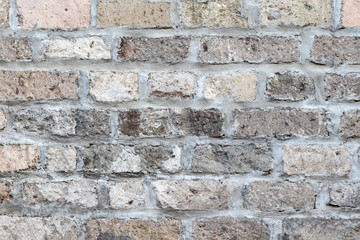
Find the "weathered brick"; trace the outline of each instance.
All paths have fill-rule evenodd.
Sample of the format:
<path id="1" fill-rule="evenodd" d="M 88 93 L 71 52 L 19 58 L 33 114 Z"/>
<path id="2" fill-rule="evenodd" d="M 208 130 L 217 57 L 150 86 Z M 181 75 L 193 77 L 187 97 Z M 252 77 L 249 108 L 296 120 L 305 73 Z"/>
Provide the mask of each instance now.
<path id="1" fill-rule="evenodd" d="M 360 224 L 360 220 L 356 219 L 352 220 L 332 219 L 316 218 L 295 218 L 291 219 L 288 218 L 284 220 L 282 225 L 283 233 L 282 239 L 291 240 L 307 239 L 326 240 L 332 239 L 343 240 L 354 240 L 358 239 L 359 235 Z"/>
<path id="2" fill-rule="evenodd" d="M 360 101 L 360 73 L 348 73 L 344 75 L 334 74 L 327 74 L 324 79 L 324 80 L 326 87 L 325 86 L 326 98 L 328 100 L 349 100 Z"/>
<path id="3" fill-rule="evenodd" d="M 269 98 L 276 100 L 281 100 L 298 101 L 306 99 L 309 97 L 314 96 L 315 92 L 315 88 L 314 83 L 310 78 L 299 72 L 291 72 L 287 71 L 282 73 L 277 72 L 272 76 L 267 79 L 266 89 L 266 93 Z"/>
<path id="4" fill-rule="evenodd" d="M 316 199 L 316 194 L 317 194 L 312 186 L 306 183 L 300 183 L 264 181 L 258 181 L 252 183 L 246 187 L 243 193 L 244 203 L 244 207 L 247 209 L 254 209 L 264 211 L 305 211 L 313 209 Z"/>
<path id="5" fill-rule="evenodd" d="M 77 153 L 75 147 L 67 146 L 62 146 L 58 147 L 49 147 L 47 150 L 47 170 L 53 172 L 68 172 L 75 171 L 76 169 L 76 165 Z"/>
<path id="6" fill-rule="evenodd" d="M 199 55 L 199 60 L 204 63 L 216 63 L 220 64 L 229 63 L 245 62 L 254 63 L 281 63 L 298 62 L 299 58 L 299 50 L 300 42 L 298 38 L 274 37 L 251 37 L 243 38 L 221 37 L 206 37 L 201 40 L 201 45 Z"/>
<path id="7" fill-rule="evenodd" d="M 315 36 L 312 49 L 312 60 L 314 63 L 321 64 L 337 65 L 342 64 L 360 64 L 360 37 L 342 37 L 320 36 Z"/>
<path id="8" fill-rule="evenodd" d="M 74 240 L 80 239 L 81 235 L 80 227 L 78 223 L 74 220 L 70 218 L 50 218 L 28 217 L 18 217 L 0 216 L 0 238 L 8 240 L 31 239 L 48 239 L 59 240 L 63 239 Z"/>
<path id="9" fill-rule="evenodd" d="M 85 28 L 90 27 L 90 14 L 91 0 L 53 0 L 49 1 L 35 0 L 30 1 L 26 0 L 17 0 L 17 9 L 19 12 L 19 20 L 21 28 L 26 29 L 32 29 L 36 28 L 45 29 L 54 29 L 58 28 L 62 29 L 66 29 Z"/>
<path id="10" fill-rule="evenodd" d="M 343 0 L 342 9 L 342 26 L 347 27 L 360 27 L 360 2 L 356 0 Z"/>
<path id="11" fill-rule="evenodd" d="M 201 173 L 231 174 L 240 173 L 247 173 L 255 171 L 259 171 L 265 173 L 271 172 L 273 168 L 271 151 L 268 146 L 259 144 L 227 145 L 221 145 L 208 144 L 204 145 L 196 145 L 191 167 L 192 172 Z"/>
<path id="12" fill-rule="evenodd" d="M 41 100 L 64 99 L 77 99 L 78 88 L 78 84 L 80 76 L 79 72 L 61 72 L 31 71 L 24 72 L 22 71 L 0 71 L 0 100 L 5 101 L 22 100 L 20 101 L 33 100 Z"/>
<path id="13" fill-rule="evenodd" d="M 341 118 L 341 130 L 342 134 L 346 137 L 360 137 L 360 111 L 358 110 L 349 110 L 344 113 Z"/>
<path id="14" fill-rule="evenodd" d="M 35 146 L 27 145 L 0 145 L 0 172 L 17 171 L 26 170 L 32 168 L 38 164 L 39 156 L 39 148 Z"/>
<path id="15" fill-rule="evenodd" d="M 197 220 L 193 223 L 193 228 L 192 239 L 196 240 L 201 239 L 218 239 L 221 235 L 221 239 L 226 240 L 239 239 L 250 240 L 269 239 L 270 232 L 267 226 L 261 221 L 243 218 L 237 219 L 225 217 L 218 217 L 216 218 L 212 218 Z"/>
<path id="16" fill-rule="evenodd" d="M 137 61 L 158 62 L 177 63 L 183 61 L 187 57 L 189 53 L 190 39 L 186 38 L 176 37 L 164 37 L 160 38 L 124 38 L 120 39 L 120 45 L 118 54 L 118 58 L 124 61 Z"/>
<path id="17" fill-rule="evenodd" d="M 255 73 L 236 73 L 238 74 L 229 75 L 217 76 L 206 79 L 204 95 L 206 99 L 218 99 L 224 97 L 234 99 L 240 101 L 244 101 L 255 100 L 256 96 L 256 85 L 257 77 Z"/>
<path id="18" fill-rule="evenodd" d="M 11 200 L 12 198 L 12 188 L 13 186 L 11 182 L 5 181 L 1 181 L 0 184 L 0 203 L 2 203 L 6 200 Z"/>
<path id="19" fill-rule="evenodd" d="M 8 28 L 9 26 L 9 14 L 10 4 L 10 0 L 0 0 L 0 28 Z"/>
<path id="20" fill-rule="evenodd" d="M 109 191 L 110 203 L 111 207 L 116 208 L 124 208 L 128 209 L 133 208 L 139 208 L 145 205 L 145 197 L 144 180 L 128 180 L 124 181 L 115 183 L 110 187 Z"/>
<path id="21" fill-rule="evenodd" d="M 200 27 L 198 26 L 207 27 L 247 27 L 247 14 L 240 0 L 217 0 L 195 1 L 182 0 L 180 4 L 180 21 L 185 25 L 191 27 Z"/>
<path id="22" fill-rule="evenodd" d="M 111 59 L 111 55 L 109 47 L 104 42 L 103 38 L 96 36 L 91 37 L 73 38 L 70 39 L 58 37 L 43 41 L 43 45 L 42 50 L 44 54 L 45 59 L 59 58 L 72 59 L 87 59 L 92 60 Z"/>
<path id="23" fill-rule="evenodd" d="M 31 60 L 31 55 L 32 55 L 30 43 L 29 39 L 23 38 L 18 39 L 9 37 L 7 38 L 1 38 L 0 41 L 0 61 L 10 62 L 15 61 L 27 61 Z"/>
<path id="24" fill-rule="evenodd" d="M 348 183 L 340 182 L 331 186 L 329 192 L 330 199 L 329 204 L 333 206 L 346 207 L 356 208 L 360 206 L 360 184 L 358 183 Z"/>
<path id="25" fill-rule="evenodd" d="M 196 85 L 196 77 L 194 74 L 186 72 L 172 72 L 166 73 L 162 72 L 154 73 L 151 73 L 148 81 L 149 89 L 149 96 L 152 98 L 194 98 L 195 91 Z"/>
<path id="26" fill-rule="evenodd" d="M 132 0 L 98 0 L 98 13 L 97 18 L 98 22 L 98 26 L 102 27 L 111 26 L 118 26 L 139 27 L 143 28 L 170 27 L 169 3 L 153 2 L 139 2 Z"/>
<path id="27" fill-rule="evenodd" d="M 273 24 L 294 25 L 304 26 L 311 25 L 318 25 L 329 26 L 332 21 L 332 0 L 294 0 L 290 1 L 276 0 L 262 0 L 261 16 L 262 22 L 267 25 Z"/>
<path id="28" fill-rule="evenodd" d="M 53 182 L 31 183 L 24 182 L 23 187 L 23 196 L 25 204 L 33 205 L 41 202 L 50 204 L 56 202 L 62 204 L 84 207 L 96 207 L 98 203 L 97 194 L 97 182 L 90 180 L 71 180 L 73 181 Z"/>
<path id="29" fill-rule="evenodd" d="M 108 72 L 91 72 L 90 77 L 90 94 L 96 101 L 111 102 L 118 102 L 135 100 L 139 100 L 139 92 L 138 75 L 134 73 Z"/>
<path id="30" fill-rule="evenodd" d="M 276 137 L 281 139 L 293 136 L 311 136 L 315 135 L 320 136 L 324 136 L 328 135 L 327 124 L 327 118 L 325 113 L 322 109 L 317 111 L 311 110 L 305 110 L 285 108 L 276 108 L 272 109 L 253 109 L 235 110 L 233 113 L 233 119 L 234 137 Z"/>
<path id="31" fill-rule="evenodd" d="M 0 130 L 2 130 L 6 128 L 7 124 L 7 115 L 5 111 L 3 110 L 5 109 L 0 109 Z"/>
<path id="32" fill-rule="evenodd" d="M 169 219 L 147 220 L 141 220 L 135 219 L 126 221 L 115 219 L 94 219 L 87 222 L 87 239 L 91 240 L 108 239 L 121 239 L 144 240 L 152 239 L 175 240 L 181 240 L 180 225 L 179 220 Z"/>
<path id="33" fill-rule="evenodd" d="M 308 146 L 286 146 L 284 150 L 284 172 L 289 175 L 296 174 L 328 174 L 345 175 L 349 174 L 350 170 L 350 162 L 351 158 L 347 150 L 343 147 L 339 147 L 323 145 L 312 145 Z"/>
<path id="34" fill-rule="evenodd" d="M 223 183 L 219 181 L 209 180 L 185 180 L 177 181 L 159 180 L 152 183 L 154 187 L 157 197 L 159 207 L 164 209 L 185 210 L 196 210 L 215 209 L 220 210 L 227 209 L 230 196 L 228 187 Z"/>

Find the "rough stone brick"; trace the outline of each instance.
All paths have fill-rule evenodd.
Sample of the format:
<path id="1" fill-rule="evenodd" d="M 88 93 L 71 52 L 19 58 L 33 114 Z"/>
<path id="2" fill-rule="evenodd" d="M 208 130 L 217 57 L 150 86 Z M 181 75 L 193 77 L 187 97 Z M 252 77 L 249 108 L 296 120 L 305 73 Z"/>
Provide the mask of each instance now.
<path id="1" fill-rule="evenodd" d="M 90 77 L 90 94 L 96 101 L 111 102 L 118 102 L 135 100 L 139 100 L 139 92 L 138 75 L 134 73 L 107 72 L 91 72 Z"/>
<path id="2" fill-rule="evenodd" d="M 0 109 L 0 130 L 2 130 L 6 128 L 7 124 L 7 115 L 4 110 L 5 109 Z"/>
<path id="3" fill-rule="evenodd" d="M 10 62 L 15 61 L 27 61 L 31 60 L 31 54 L 32 56 L 30 42 L 27 38 L 22 38 L 18 39 L 9 37 L 7 38 L 1 38 L 0 41 L 0 61 Z"/>
<path id="4" fill-rule="evenodd" d="M 137 220 L 139 219 L 125 221 L 116 219 L 94 219 L 87 222 L 87 239 L 91 240 L 108 239 L 128 239 L 137 240 L 152 239 L 175 240 L 181 240 L 180 225 L 179 220 L 169 219 L 147 220 Z"/>
<path id="5" fill-rule="evenodd" d="M 335 219 L 313 218 L 292 218 L 284 220 L 282 225 L 283 233 L 282 239 L 291 240 L 307 239 L 326 240 L 332 239 L 343 240 L 356 240 L 359 236 L 360 222 L 358 219 L 350 220 Z"/>
<path id="6" fill-rule="evenodd" d="M 360 2 L 356 0 L 343 0 L 342 11 L 342 26 L 347 27 L 360 27 Z"/>
<path id="7" fill-rule="evenodd" d="M 49 147 L 47 150 L 47 170 L 53 172 L 68 172 L 75 171 L 76 169 L 76 165 L 77 153 L 75 147 L 67 146 L 62 146 L 58 147 Z"/>
<path id="8" fill-rule="evenodd" d="M 0 238 L 8 240 L 31 239 L 48 239 L 59 240 L 63 239 L 74 240 L 80 239 L 81 233 L 79 224 L 74 220 L 70 218 L 50 218 L 28 217 L 18 217 L 0 216 Z"/>
<path id="9" fill-rule="evenodd" d="M 110 186 L 109 194 L 111 207 L 116 208 L 125 208 L 123 209 L 138 208 L 144 206 L 145 202 L 145 197 L 144 180 L 125 180 L 127 181 L 118 182 Z"/>
<path id="10" fill-rule="evenodd" d="M 358 110 L 349 110 L 344 113 L 341 118 L 341 130 L 342 134 L 346 137 L 360 137 L 360 111 Z"/>
<path id="11" fill-rule="evenodd" d="M 23 185 L 23 196 L 25 204 L 33 205 L 41 202 L 50 204 L 56 202 L 62 204 L 78 206 L 83 207 L 96 207 L 98 203 L 97 194 L 97 182 L 90 180 L 71 180 L 73 181 L 33 183 L 29 183 L 25 182 Z"/>
<path id="12" fill-rule="evenodd" d="M 35 146 L 27 145 L 0 145 L 0 172 L 17 171 L 26 170 L 32 168 L 38 164 L 39 156 L 39 148 Z"/>
<path id="13" fill-rule="evenodd" d="M 207 27 L 247 27 L 247 14 L 240 0 L 223 0 L 191 1 L 183 0 L 180 4 L 180 21 L 185 25 L 191 27 L 200 27 L 198 26 Z"/>
<path id="14" fill-rule="evenodd" d="M 222 240 L 243 239 L 250 240 L 269 239 L 270 233 L 269 229 L 264 223 L 260 221 L 242 218 L 238 219 L 223 217 L 219 217 L 215 218 L 211 218 L 207 219 L 197 220 L 193 223 L 193 229 L 192 238 L 193 240 L 204 239 L 218 239 L 220 235 Z"/>
<path id="15" fill-rule="evenodd" d="M 281 212 L 286 211 L 305 211 L 313 209 L 316 199 L 316 193 L 313 188 L 313 187 L 306 183 L 277 182 L 269 181 L 257 181 L 252 183 L 246 187 L 243 193 L 244 203 L 244 207 L 247 209 L 254 209 L 264 211 L 277 211 Z"/>
<path id="16" fill-rule="evenodd" d="M 10 0 L 0 0 L 0 28 L 8 28 L 9 26 L 9 14 L 10 4 Z"/>
<path id="17" fill-rule="evenodd" d="M 320 36 L 315 36 L 313 44 L 312 53 L 312 60 L 314 63 L 321 64 L 337 65 L 342 64 L 360 64 L 360 37 L 342 37 Z"/>
<path id="18" fill-rule="evenodd" d="M 325 86 L 326 98 L 328 100 L 349 100 L 360 101 L 360 73 L 349 73 L 344 75 L 332 74 L 328 74 L 326 75 L 324 80 L 326 87 Z"/>
<path id="19" fill-rule="evenodd" d="M 262 0 L 261 16 L 262 22 L 267 25 L 273 24 L 294 25 L 304 26 L 311 25 L 317 25 L 330 26 L 332 19 L 332 0 L 294 0 L 290 1 L 276 0 Z"/>
<path id="20" fill-rule="evenodd" d="M 90 14 L 91 0 L 50 0 L 46 1 L 38 0 L 17 0 L 17 9 L 19 12 L 19 20 L 21 28 L 26 29 L 35 29 L 33 28 L 42 29 L 54 29 L 58 28 L 62 29 L 66 29 L 85 28 L 90 27 Z"/>
<path id="21" fill-rule="evenodd" d="M 356 208 L 360 206 L 360 184 L 358 183 L 346 183 L 340 182 L 335 184 L 331 187 L 329 191 L 330 199 L 329 204 L 333 206 L 346 207 Z"/>
<path id="22" fill-rule="evenodd" d="M 298 146 L 300 147 L 292 146 L 286 146 L 284 150 L 284 172 L 289 175 L 296 174 L 328 174 L 345 175 L 349 174 L 350 170 L 350 164 L 351 158 L 348 152 L 344 147 L 340 147 L 321 145 L 311 145 L 306 147 Z"/>
<path id="23" fill-rule="evenodd" d="M 324 136 L 328 135 L 327 124 L 327 118 L 325 113 L 322 109 L 317 111 L 311 110 L 305 110 L 284 108 L 276 108 L 272 109 L 253 109 L 235 110 L 233 113 L 233 119 L 234 137 L 276 137 L 281 139 L 293 136 L 311 136 L 315 135 L 320 136 Z"/>
<path id="24" fill-rule="evenodd" d="M 170 27 L 169 3 L 153 2 L 139 2 L 131 0 L 115 0 L 111 1 L 107 0 L 99 0 L 98 3 L 98 13 L 97 18 L 98 22 L 98 26 L 102 27 L 111 26 L 119 26 L 138 27 L 143 28 Z"/>
<path id="25" fill-rule="evenodd" d="M 153 182 L 154 189 L 156 193 L 159 207 L 164 209 L 185 210 L 201 210 L 212 209 L 223 210 L 228 208 L 229 194 L 229 189 L 225 184 L 219 181 L 209 180 L 183 180 L 179 181 L 159 180 Z"/>
<path id="26" fill-rule="evenodd" d="M 109 47 L 104 42 L 103 38 L 96 36 L 91 37 L 73 38 L 70 39 L 57 37 L 47 40 L 43 41 L 43 45 L 42 50 L 44 54 L 45 59 L 59 58 L 74 59 L 85 59 L 92 60 L 111 59 L 111 55 Z"/>
<path id="27" fill-rule="evenodd" d="M 201 173 L 231 174 L 242 173 L 247 173 L 255 171 L 259 171 L 264 173 L 268 173 L 272 171 L 273 167 L 272 160 L 273 162 L 271 151 L 266 145 L 253 144 L 233 145 L 221 145 L 208 144 L 204 145 L 196 145 L 191 167 L 192 172 Z"/>
<path id="28" fill-rule="evenodd" d="M 314 96 L 315 92 L 315 88 L 314 83 L 310 78 L 299 72 L 291 72 L 287 71 L 289 72 L 277 73 L 267 79 L 266 92 L 267 96 L 275 100 L 281 100 L 298 101 L 306 99 L 309 97 Z"/>
<path id="29" fill-rule="evenodd" d="M 149 96 L 152 98 L 194 98 L 195 90 L 197 84 L 196 81 L 196 77 L 194 74 L 186 72 L 175 72 L 165 73 L 161 72 L 157 73 L 153 72 L 155 73 L 151 73 L 148 81 L 149 89 Z"/>
<path id="30" fill-rule="evenodd" d="M 78 88 L 78 84 L 80 76 L 79 72 L 57 72 L 35 71 L 29 71 L 25 72 L 21 71 L 0 71 L 0 100 L 5 101 L 9 101 L 18 100 L 22 101 L 31 100 L 42 100 L 65 99 L 77 99 Z"/>
<path id="31" fill-rule="evenodd" d="M 12 188 L 13 186 L 11 182 L 5 181 L 1 181 L 0 184 L 0 203 L 2 203 L 6 200 L 11 200 L 12 198 Z"/>
<path id="32" fill-rule="evenodd" d="M 190 39 L 186 38 L 176 37 L 164 37 L 160 38 L 123 38 L 119 40 L 121 41 L 118 54 L 118 58 L 124 61 L 137 61 L 158 62 L 177 63 L 183 61 L 187 57 L 189 53 Z"/>
<path id="33" fill-rule="evenodd" d="M 257 77 L 255 73 L 236 73 L 238 74 L 220 76 L 212 77 L 206 79 L 204 95 L 206 99 L 218 99 L 224 97 L 234 99 L 240 101 L 244 101 L 255 100 L 256 96 L 256 85 Z"/>
<path id="34" fill-rule="evenodd" d="M 298 62 L 299 58 L 299 50 L 300 42 L 298 38 L 274 37 L 250 37 L 244 38 L 220 37 L 206 37 L 201 40 L 201 45 L 199 53 L 199 60 L 204 63 L 216 63 L 220 64 L 229 63 L 245 62 L 254 63 L 283 63 Z"/>

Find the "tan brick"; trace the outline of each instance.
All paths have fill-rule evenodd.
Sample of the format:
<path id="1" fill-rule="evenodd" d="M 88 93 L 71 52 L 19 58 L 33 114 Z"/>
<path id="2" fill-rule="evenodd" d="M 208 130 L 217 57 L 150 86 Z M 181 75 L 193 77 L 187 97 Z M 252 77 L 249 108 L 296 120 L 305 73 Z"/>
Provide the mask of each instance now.
<path id="1" fill-rule="evenodd" d="M 243 6 L 241 0 L 217 0 L 195 1 L 182 0 L 180 4 L 180 19 L 183 24 L 190 27 L 200 27 L 198 26 L 207 27 L 247 27 L 247 22 L 246 11 Z"/>
<path id="2" fill-rule="evenodd" d="M 357 0 L 343 0 L 342 11 L 342 25 L 345 27 L 360 27 L 360 2 Z"/>
<path id="3" fill-rule="evenodd" d="M 77 153 L 75 148 L 70 146 L 61 146 L 59 147 L 49 147 L 47 151 L 47 169 L 48 171 L 57 172 L 68 172 L 75 171 L 76 169 L 76 163 Z"/>
<path id="4" fill-rule="evenodd" d="M 256 74 L 252 73 L 238 73 L 238 74 L 219 76 L 214 77 L 206 79 L 204 95 L 206 99 L 218 99 L 224 97 L 234 99 L 240 101 L 244 101 L 255 100 L 256 96 L 256 82 L 257 78 Z"/>
<path id="5" fill-rule="evenodd" d="M 341 118 L 341 130 L 342 134 L 346 137 L 360 137 L 360 110 L 349 110 L 344 113 Z"/>
<path id="6" fill-rule="evenodd" d="M 90 77 L 90 94 L 96 101 L 109 102 L 118 102 L 135 100 L 139 100 L 139 92 L 138 75 L 134 73 L 108 72 L 91 72 Z"/>
<path id="7" fill-rule="evenodd" d="M 18 39 L 9 37 L 8 38 L 4 38 L 0 39 L 0 61 L 10 62 L 15 61 L 27 61 L 31 60 L 31 54 L 32 56 L 30 42 L 27 38 L 22 38 Z"/>
<path id="8" fill-rule="evenodd" d="M 0 0 L 0 28 L 8 28 L 9 26 L 9 14 L 10 4 L 10 0 Z"/>
<path id="9" fill-rule="evenodd" d="M 98 0 L 98 14 L 97 18 L 98 22 L 98 26 L 102 27 L 111 26 L 119 26 L 138 27 L 145 28 L 166 27 L 170 27 L 169 3 L 151 2 L 143 2 L 136 0 Z"/>
<path id="10" fill-rule="evenodd" d="M 360 73 L 348 73 L 343 75 L 337 74 L 326 74 L 324 79 L 326 96 L 327 100 L 347 100 L 360 101 Z"/>
<path id="11" fill-rule="evenodd" d="M 35 146 L 25 145 L 0 145 L 0 172 L 15 171 L 30 169 L 38 164 L 39 156 L 39 148 Z"/>
<path id="12" fill-rule="evenodd" d="M 90 12 L 91 0 L 49 0 L 45 1 L 41 0 L 16 0 L 17 8 L 19 12 L 19 19 L 21 28 L 26 29 L 40 28 L 41 29 L 56 29 L 54 28 L 66 29 L 85 28 L 90 27 Z"/>
<path id="13" fill-rule="evenodd" d="M 6 200 L 11 200 L 12 198 L 12 188 L 13 186 L 11 182 L 5 181 L 1 181 L 0 184 L 0 203 L 4 202 Z"/>
<path id="14" fill-rule="evenodd" d="M 344 147 L 338 147 L 322 145 L 313 145 L 309 146 L 300 147 L 292 146 L 286 146 L 284 150 L 284 172 L 289 175 L 296 174 L 329 174 L 344 175 L 349 174 L 350 170 L 350 155 Z"/>
<path id="15" fill-rule="evenodd" d="M 338 182 L 330 187 L 329 193 L 330 201 L 329 199 L 329 204 L 333 206 L 344 207 L 358 208 L 360 205 L 360 183 L 356 182 L 354 183 Z"/>
<path id="16" fill-rule="evenodd" d="M 128 209 L 133 208 L 139 208 L 145 205 L 145 197 L 144 180 L 125 180 L 127 181 L 118 182 L 110 186 L 109 196 L 110 198 L 110 205 L 114 208 L 124 208 Z"/>
<path id="17" fill-rule="evenodd" d="M 2 130 L 6 128 L 7 124 L 7 115 L 5 111 L 3 110 L 5 109 L 0 109 L 0 130 Z"/>

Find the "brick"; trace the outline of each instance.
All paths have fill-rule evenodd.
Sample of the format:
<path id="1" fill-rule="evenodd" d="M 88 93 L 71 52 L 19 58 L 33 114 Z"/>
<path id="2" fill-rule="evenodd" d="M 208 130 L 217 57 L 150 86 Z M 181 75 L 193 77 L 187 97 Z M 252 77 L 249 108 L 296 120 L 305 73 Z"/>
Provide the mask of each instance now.
<path id="1" fill-rule="evenodd" d="M 29 217 L 18 217 L 0 216 L 0 235 L 1 239 L 13 240 L 24 239 L 48 239 L 59 240 L 64 239 L 75 240 L 81 238 L 81 232 L 79 224 L 74 220 L 70 218 L 58 218 L 50 217 L 52 218 Z"/>
<path id="2" fill-rule="evenodd" d="M 244 207 L 247 209 L 259 210 L 264 211 L 277 211 L 281 212 L 286 211 L 290 212 L 297 211 L 307 211 L 313 209 L 316 199 L 316 193 L 313 188 L 313 187 L 306 183 L 277 182 L 269 181 L 257 181 L 252 183 L 246 187 L 243 193 L 244 203 Z"/>
<path id="3" fill-rule="evenodd" d="M 207 145 L 197 145 L 192 159 L 191 171 L 197 173 L 233 174 L 244 173 L 248 173 L 258 171 L 264 173 L 268 173 L 272 171 L 273 167 L 273 160 L 270 148 L 268 146 L 260 144 L 225 145 L 205 144 Z"/>
<path id="4" fill-rule="evenodd" d="M 325 86 L 326 98 L 328 100 L 347 100 L 360 101 L 360 73 L 348 73 L 344 75 L 334 74 L 327 74 L 324 79 L 324 80 L 326 87 Z"/>
<path id="5" fill-rule="evenodd" d="M 47 158 L 46 156 L 47 164 L 47 170 L 53 172 L 71 172 L 76 170 L 76 165 L 77 153 L 75 147 L 67 146 L 62 146 L 58 147 L 49 147 L 47 150 Z"/>
<path id="6" fill-rule="evenodd" d="M 19 20 L 21 28 L 26 29 L 67 29 L 86 28 L 90 27 L 90 14 L 91 0 L 53 0 L 45 2 L 41 0 L 34 0 L 30 1 L 24 0 L 17 0 L 17 9 L 19 12 Z"/>
<path id="7" fill-rule="evenodd" d="M 220 99 L 223 97 L 233 99 L 240 101 L 246 101 L 255 100 L 256 96 L 256 84 L 257 78 L 256 74 L 252 73 L 236 73 L 238 74 L 218 76 L 207 78 L 205 81 L 205 88 L 204 95 L 206 99 Z"/>
<path id="8" fill-rule="evenodd" d="M 194 74 L 187 72 L 172 72 L 166 73 L 162 72 L 154 73 L 151 73 L 148 81 L 149 89 L 149 94 L 150 98 L 178 98 L 182 99 L 187 98 L 194 98 L 196 85 L 197 85 L 196 78 Z"/>
<path id="9" fill-rule="evenodd" d="M 274 0 L 263 0 L 262 3 L 261 12 L 261 16 L 262 22 L 266 25 L 276 24 L 285 25 L 294 25 L 305 26 L 312 25 L 316 26 L 320 25 L 325 26 L 330 26 L 332 19 L 332 0 L 294 0 L 290 1 Z"/>
<path id="10" fill-rule="evenodd" d="M 220 235 L 223 240 L 241 239 L 252 240 L 264 239 L 269 239 L 270 232 L 267 226 L 261 221 L 243 218 L 238 219 L 227 217 L 215 217 L 217 218 L 212 218 L 197 220 L 193 223 L 193 229 L 192 238 L 193 240 L 202 239 L 217 239 Z"/>
<path id="11" fill-rule="evenodd" d="M 146 220 L 134 219 L 126 221 L 122 220 L 114 219 L 94 219 L 87 222 L 87 239 L 91 240 L 106 239 L 127 239 L 138 240 L 149 239 L 180 240 L 181 238 L 180 228 L 180 224 L 178 220 L 170 219 Z"/>
<path id="12" fill-rule="evenodd" d="M 0 130 L 2 130 L 6 128 L 7 124 L 7 115 L 5 111 L 3 110 L 5 109 L 0 109 Z"/>
<path id="13" fill-rule="evenodd" d="M 360 184 L 358 183 L 346 183 L 340 182 L 331 186 L 329 192 L 330 199 L 329 204 L 333 206 L 343 207 L 347 207 L 356 208 L 360 206 Z"/>
<path id="14" fill-rule="evenodd" d="M 46 204 L 57 203 L 90 208 L 98 206 L 97 191 L 97 182 L 90 180 L 71 180 L 73 181 L 33 183 L 29 183 L 25 182 L 23 185 L 23 193 L 24 203 L 29 205 L 33 205 L 39 203 L 48 203 Z"/>
<path id="15" fill-rule="evenodd" d="M 24 72 L 22 71 L 0 71 L 0 100 L 5 101 L 13 101 L 17 100 L 21 101 L 34 100 L 43 100 L 66 99 L 78 99 L 78 84 L 80 76 L 79 72 L 61 72 L 31 71 Z"/>
<path id="16" fill-rule="evenodd" d="M 142 28 L 159 28 L 170 27 L 169 3 L 154 2 L 139 2 L 131 0 L 99 0 L 98 3 L 98 13 L 97 18 L 99 27 L 115 26 L 137 27 Z"/>
<path id="17" fill-rule="evenodd" d="M 281 139 L 287 138 L 293 136 L 326 136 L 329 134 L 327 128 L 327 120 L 326 113 L 322 110 L 314 111 L 316 110 L 305 110 L 286 108 L 276 108 L 272 109 L 253 109 L 235 110 L 233 113 L 233 119 L 234 137 L 275 137 Z"/>
<path id="18" fill-rule="evenodd" d="M 240 0 L 219 0 L 211 1 L 213 0 L 201 1 L 192 1 L 182 0 L 180 4 L 180 22 L 186 26 L 193 27 L 247 27 L 247 17 L 246 12 Z"/>
<path id="19" fill-rule="evenodd" d="M 341 118 L 341 133 L 346 137 L 360 137 L 360 111 L 358 110 L 349 110 L 344 113 Z"/>
<path id="20" fill-rule="evenodd" d="M 19 61 L 30 61 L 32 57 L 31 56 L 32 54 L 31 49 L 30 42 L 28 39 L 24 38 L 20 38 L 18 39 L 9 37 L 7 38 L 1 38 L 0 41 L 0 61 L 8 62 Z"/>
<path id="21" fill-rule="evenodd" d="M 109 191 L 110 203 L 111 207 L 119 209 L 123 208 L 124 209 L 139 208 L 145 206 L 145 197 L 144 180 L 128 180 L 124 181 L 115 183 L 110 187 Z"/>
<path id="22" fill-rule="evenodd" d="M 251 37 L 243 38 L 221 37 L 206 37 L 201 40 L 201 45 L 199 53 L 199 61 L 203 63 L 218 63 L 218 64 L 243 62 L 254 63 L 283 63 L 298 62 L 299 58 L 299 50 L 300 42 L 298 38 L 274 37 Z"/>
<path id="23" fill-rule="evenodd" d="M 209 180 L 183 180 L 179 181 L 159 180 L 152 183 L 156 194 L 159 207 L 164 209 L 183 210 L 199 210 L 214 209 L 221 210 L 228 209 L 228 205 L 230 196 L 228 187 L 223 183 L 219 181 Z"/>
<path id="24" fill-rule="evenodd" d="M 342 26 L 345 27 L 360 27 L 360 5 L 359 1 L 355 0 L 345 0 L 341 3 L 343 3 L 342 8 Z"/>
<path id="25" fill-rule="evenodd" d="M 267 95 L 270 99 L 279 100 L 299 101 L 304 100 L 310 97 L 313 97 L 315 93 L 315 88 L 313 80 L 303 74 L 299 72 L 291 72 L 287 71 L 282 73 L 277 72 L 272 76 L 267 79 L 266 90 Z"/>
<path id="26" fill-rule="evenodd" d="M 320 36 L 315 36 L 312 49 L 312 60 L 314 63 L 326 65 L 325 64 L 331 65 L 348 64 L 360 64 L 360 37 L 342 37 Z"/>
<path id="27" fill-rule="evenodd" d="M 90 37 L 74 38 L 67 39 L 58 37 L 43 41 L 43 45 L 42 50 L 44 54 L 45 59 L 59 58 L 72 59 L 83 59 L 92 60 L 111 59 L 111 55 L 109 47 L 104 42 L 103 38 L 95 36 Z"/>
<path id="28" fill-rule="evenodd" d="M 18 171 L 25 170 L 35 167 L 38 163 L 39 159 L 39 148 L 35 146 L 27 145 L 0 145 L 0 172 Z"/>
<path id="29" fill-rule="evenodd" d="M 359 234 L 360 222 L 358 219 L 350 220 L 335 219 L 313 218 L 292 218 L 284 220 L 282 225 L 283 233 L 282 239 L 292 240 L 305 239 L 327 240 L 329 239 L 354 240 L 358 239 Z"/>
<path id="30" fill-rule="evenodd" d="M 9 14 L 10 4 L 10 0 L 0 0 L 0 28 L 8 28 L 9 26 Z"/>
<path id="31" fill-rule="evenodd" d="M 5 181 L 0 181 L 0 203 L 2 203 L 7 200 L 11 200 L 12 198 L 12 192 L 13 184 L 11 182 Z"/>
<path id="32" fill-rule="evenodd" d="M 119 118 L 120 132 L 125 135 L 136 137 L 148 137 L 157 136 L 162 137 L 185 136 L 189 135 L 219 137 L 222 135 L 222 126 L 224 120 L 222 114 L 219 110 L 213 109 L 198 110 L 190 109 L 158 109 L 149 108 L 145 109 L 133 109 L 119 113 Z"/>
<path id="33" fill-rule="evenodd" d="M 177 63 L 182 61 L 189 55 L 190 39 L 186 38 L 176 37 L 163 37 L 161 38 L 124 38 L 120 39 L 120 45 L 118 55 L 118 59 L 125 61 L 139 61 L 156 62 Z"/>
<path id="34" fill-rule="evenodd" d="M 312 145 L 308 146 L 300 147 L 292 146 L 286 146 L 284 150 L 284 172 L 289 175 L 298 174 L 305 174 L 309 175 L 318 174 L 325 174 L 346 175 L 350 173 L 350 164 L 351 158 L 348 152 L 344 147 L 340 147 L 321 145 Z"/>

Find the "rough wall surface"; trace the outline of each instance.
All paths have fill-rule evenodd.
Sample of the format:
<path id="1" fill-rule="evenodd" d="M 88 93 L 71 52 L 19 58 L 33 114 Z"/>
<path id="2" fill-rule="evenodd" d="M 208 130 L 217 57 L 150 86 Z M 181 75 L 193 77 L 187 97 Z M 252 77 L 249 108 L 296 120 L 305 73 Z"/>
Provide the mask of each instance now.
<path id="1" fill-rule="evenodd" d="M 0 239 L 72 239 L 171 240 L 175 239 L 316 240 L 360 240 L 360 102 L 360 2 L 356 0 L 41 0 L 0 0 Z"/>

